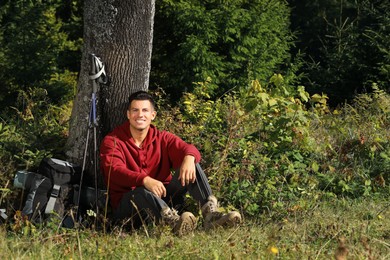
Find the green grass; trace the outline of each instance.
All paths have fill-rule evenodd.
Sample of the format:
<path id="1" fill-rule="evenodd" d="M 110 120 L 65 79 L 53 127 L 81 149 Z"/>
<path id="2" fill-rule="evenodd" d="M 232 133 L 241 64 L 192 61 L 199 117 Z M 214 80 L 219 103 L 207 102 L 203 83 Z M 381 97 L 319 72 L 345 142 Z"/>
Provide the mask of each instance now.
<path id="1" fill-rule="evenodd" d="M 345 237 L 345 247 L 348 251 L 348 259 L 388 259 L 390 255 L 390 205 L 388 199 L 367 199 L 361 200 L 348 200 L 344 199 L 323 201 L 306 210 L 298 208 L 290 212 L 288 216 L 273 218 L 265 215 L 260 216 L 256 219 L 246 220 L 242 226 L 236 228 L 207 231 L 198 228 L 193 235 L 181 238 L 175 236 L 165 227 L 148 227 L 129 234 L 118 229 L 108 234 L 91 230 L 82 231 L 51 228 L 38 229 L 30 235 L 25 235 L 19 232 L 6 231 L 4 227 L 0 229 L 0 255 L 1 259 L 275 259 L 332 259 L 339 246 L 339 240 Z"/>

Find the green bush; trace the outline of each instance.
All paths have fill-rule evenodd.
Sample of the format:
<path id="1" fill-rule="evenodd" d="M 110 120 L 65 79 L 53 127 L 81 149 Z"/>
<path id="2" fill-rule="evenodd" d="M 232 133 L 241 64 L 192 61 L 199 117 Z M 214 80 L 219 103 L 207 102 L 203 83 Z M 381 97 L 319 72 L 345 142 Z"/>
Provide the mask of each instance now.
<path id="1" fill-rule="evenodd" d="M 322 197 L 361 197 L 388 190 L 390 163 L 389 127 L 390 123 L 390 96 L 373 84 L 373 93 L 358 95 L 351 105 L 347 104 L 331 111 L 327 104 L 327 96 L 317 94 L 310 96 L 301 85 L 292 93 L 281 75 L 275 74 L 265 86 L 255 80 L 249 85 L 230 92 L 215 101 L 211 97 L 212 88 L 209 81 L 197 83 L 193 92 L 185 94 L 177 106 L 169 106 L 163 92 L 159 92 L 158 104 L 161 109 L 157 122 L 158 127 L 174 132 L 190 143 L 194 143 L 201 151 L 203 159 L 202 164 L 209 178 L 211 186 L 223 204 L 242 210 L 245 214 L 254 216 L 267 211 L 271 215 L 286 214 L 298 208 L 308 207 Z M 52 104 L 44 89 L 35 88 L 26 92 L 20 91 L 18 100 L 7 120 L 0 121 L 0 167 L 4 173 L 0 179 L 0 187 L 9 187 L 16 169 L 33 169 L 44 156 L 63 157 L 63 149 L 67 134 L 67 122 L 70 116 L 70 104 L 59 107 Z"/>
<path id="2" fill-rule="evenodd" d="M 218 100 L 212 100 L 209 81 L 197 83 L 193 92 L 185 94 L 177 107 L 171 107 L 161 112 L 159 126 L 176 133 L 200 148 L 203 158 L 202 164 L 205 168 L 213 189 L 222 200 L 250 215 L 255 215 L 265 211 L 270 212 L 285 213 L 305 201 L 314 201 L 321 197 L 348 196 L 356 197 L 370 195 L 385 188 L 389 180 L 387 173 L 389 169 L 389 96 L 374 86 L 374 93 L 358 95 L 353 105 L 346 105 L 331 112 L 327 104 L 327 95 L 309 95 L 302 86 L 293 92 L 289 92 L 282 76 L 275 74 L 267 85 L 263 86 L 257 81 L 253 81 L 251 85 L 228 93 Z"/>
<path id="3" fill-rule="evenodd" d="M 7 120 L 3 119 L 0 123 L 0 166 L 4 174 L 0 175 L 0 187 L 4 187 L 7 182 L 12 179 L 16 169 L 21 170 L 27 169 L 31 170 L 37 167 L 42 158 L 46 156 L 51 156 L 64 157 L 64 153 L 63 149 L 66 140 L 68 128 L 67 124 L 70 117 L 71 109 L 71 103 L 60 106 L 56 106 L 50 103 L 46 90 L 39 88 L 35 88 L 28 91 L 29 92 L 20 91 L 18 97 L 17 102 L 7 115 Z"/>
<path id="4" fill-rule="evenodd" d="M 76 1 L 61 1 L 57 0 L 47 1 L 16 1 L 5 0 L 0 3 L 0 39 L 1 43 L 0 56 L 0 86 L 2 90 L 0 94 L 0 101 L 2 105 L 0 112 L 2 112 L 10 106 L 14 105 L 19 91 L 27 92 L 29 88 L 42 88 L 46 89 L 51 100 L 56 104 L 66 104 L 73 97 L 75 86 L 76 76 L 79 70 L 79 62 L 81 55 L 80 49 L 82 41 L 81 36 L 82 32 L 80 19 L 76 17 L 80 15 L 80 4 Z"/>
<path id="5" fill-rule="evenodd" d="M 251 78 L 267 79 L 272 76 L 275 71 L 281 70 L 285 71 L 291 64 L 289 50 L 293 43 L 294 38 L 289 29 L 289 19 L 290 11 L 286 2 L 277 0 L 264 0 L 242 1 L 238 0 L 220 1 L 211 0 L 203 1 L 177 1 L 165 0 L 156 2 L 156 7 L 151 78 L 151 87 L 159 86 L 171 93 L 175 100 L 180 99 L 182 92 L 192 92 L 194 82 L 203 81 L 210 77 L 214 80 L 209 83 L 209 87 L 213 92 L 221 94 L 235 86 L 246 85 Z"/>
<path id="6" fill-rule="evenodd" d="M 367 195 L 381 187 L 385 186 L 389 179 L 387 172 L 389 172 L 389 163 L 388 156 L 390 147 L 389 144 L 389 136 L 390 102 L 389 95 L 377 88 L 374 83 L 372 93 L 368 94 L 361 94 L 356 97 L 351 105 L 347 104 L 331 113 L 324 116 L 321 120 L 312 125 L 313 133 L 318 149 L 316 159 L 321 166 L 323 174 L 322 176 L 324 189 L 334 192 L 341 192 L 354 196 Z"/>

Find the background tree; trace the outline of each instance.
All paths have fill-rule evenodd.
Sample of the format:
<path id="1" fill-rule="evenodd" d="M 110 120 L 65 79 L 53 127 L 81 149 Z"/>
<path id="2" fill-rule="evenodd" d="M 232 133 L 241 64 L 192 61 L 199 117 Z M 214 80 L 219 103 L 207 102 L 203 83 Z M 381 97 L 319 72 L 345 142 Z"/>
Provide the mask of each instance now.
<path id="1" fill-rule="evenodd" d="M 29 169 L 37 165 L 44 156 L 51 156 L 59 158 L 64 156 L 64 146 L 68 131 L 68 120 L 70 112 L 71 102 L 74 96 L 79 65 L 82 27 L 80 21 L 81 8 L 78 1 L 64 1 L 54 0 L 46 1 L 36 0 L 32 1 L 20 0 L 13 1 L 5 0 L 0 2 L 0 127 L 0 163 L 3 167 L 0 171 L 14 174 L 13 170 L 6 170 L 15 167 Z"/>
<path id="2" fill-rule="evenodd" d="M 307 75 L 306 81 L 302 82 L 312 92 L 324 92 L 328 94 L 333 105 L 352 99 L 358 93 L 369 89 L 374 81 L 384 88 L 389 85 L 390 77 L 389 63 L 390 43 L 389 39 L 390 27 L 390 5 L 388 1 L 381 0 L 371 1 L 357 1 L 351 0 L 335 1 L 298 1 L 293 0 L 289 1 L 293 7 L 292 16 L 292 28 L 300 32 L 298 39 L 297 48 L 306 53 L 306 65 L 303 70 Z"/>
<path id="3" fill-rule="evenodd" d="M 258 79 L 264 82 L 275 73 L 285 68 L 285 64 L 290 58 L 289 51 L 293 38 L 289 30 L 289 9 L 285 1 L 273 0 L 262 0 L 246 1 L 238 0 L 220 1 L 212 0 L 176 1 L 165 0 L 156 2 L 156 16 L 152 63 L 151 88 L 161 87 L 168 92 L 175 98 L 180 97 L 182 92 L 192 90 L 194 82 L 203 81 L 210 77 L 211 81 L 210 87 L 214 87 L 215 93 L 222 93 L 229 89 L 239 85 L 246 86 L 249 80 Z"/>
<path id="4" fill-rule="evenodd" d="M 17 96 L 20 92 L 33 88 L 42 88 L 46 90 L 51 101 L 57 104 L 65 103 L 73 97 L 74 89 L 74 82 L 77 74 L 81 37 L 78 32 L 82 29 L 77 19 L 80 9 L 77 1 L 61 1 L 57 0 L 45 1 L 30 1 L 22 0 L 12 1 L 6 0 L 0 2 L 0 39 L 1 43 L 0 56 L 0 100 L 2 104 L 0 111 L 6 110 L 10 105 L 15 106 Z"/>
<path id="5" fill-rule="evenodd" d="M 129 95 L 136 90 L 148 90 L 152 43 L 154 8 L 154 0 L 119 1 L 105 0 L 96 1 L 86 0 L 84 4 L 84 43 L 80 75 L 78 85 L 78 91 L 73 108 L 70 126 L 70 133 L 67 144 L 68 148 L 67 156 L 71 161 L 81 164 L 83 157 L 88 126 L 88 117 L 90 109 L 90 99 L 92 91 L 92 85 L 89 75 L 91 68 L 91 61 L 90 54 L 94 53 L 104 61 L 110 79 L 109 84 L 98 89 L 98 122 L 99 126 L 97 140 L 98 145 L 103 136 L 114 127 L 125 120 L 125 113 Z M 91 138 L 88 146 L 93 147 Z M 94 159 L 90 154 L 89 159 Z M 93 148 L 88 150 L 93 152 Z"/>

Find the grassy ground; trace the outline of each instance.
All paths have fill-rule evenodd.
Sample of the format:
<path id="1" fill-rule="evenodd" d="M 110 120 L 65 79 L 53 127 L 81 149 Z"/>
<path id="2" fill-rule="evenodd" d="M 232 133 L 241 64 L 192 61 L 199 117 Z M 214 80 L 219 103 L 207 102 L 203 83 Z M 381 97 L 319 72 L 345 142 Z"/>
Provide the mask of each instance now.
<path id="1" fill-rule="evenodd" d="M 173 236 L 167 228 L 161 227 L 150 228 L 131 233 L 127 233 L 118 231 L 108 234 L 86 230 L 78 232 L 74 230 L 39 229 L 29 236 L 0 228 L 0 259 L 7 259 L 275 259 L 332 259 L 336 255 L 342 258 L 348 251 L 348 259 L 390 259 L 390 203 L 388 199 L 346 200 L 338 200 L 321 202 L 309 209 L 304 211 L 298 208 L 288 216 L 275 220 L 264 215 L 255 220 L 246 220 L 242 226 L 225 230 L 221 229 L 206 231 L 200 228 L 191 236 L 180 238 Z"/>

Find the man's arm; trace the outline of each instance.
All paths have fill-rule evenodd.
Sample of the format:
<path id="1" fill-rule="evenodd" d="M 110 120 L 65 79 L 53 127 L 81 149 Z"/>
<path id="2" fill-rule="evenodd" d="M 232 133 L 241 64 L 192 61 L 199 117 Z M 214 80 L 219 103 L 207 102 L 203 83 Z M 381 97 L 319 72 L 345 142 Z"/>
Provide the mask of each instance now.
<path id="1" fill-rule="evenodd" d="M 100 149 L 101 153 L 100 155 L 102 168 L 105 176 L 106 182 L 108 182 L 108 175 L 111 171 L 110 182 L 118 187 L 127 188 L 135 187 L 140 186 L 145 186 L 145 188 L 152 192 L 156 195 L 161 198 L 166 196 L 166 190 L 164 184 L 160 181 L 148 176 L 148 173 L 143 170 L 140 172 L 133 171 L 128 168 L 126 164 L 126 160 L 123 156 L 123 152 L 121 150 L 120 145 L 117 144 L 118 140 L 114 137 L 106 137 L 103 141 Z M 137 162 L 133 162 L 134 164 Z"/>
<path id="2" fill-rule="evenodd" d="M 165 132 L 165 137 L 167 141 L 168 145 L 168 151 L 170 160 L 174 169 L 180 169 L 180 174 L 178 178 L 181 182 L 182 187 L 190 183 L 194 183 L 196 179 L 196 169 L 195 164 L 199 162 L 201 158 L 200 153 L 194 145 L 187 143 L 177 136 L 169 132 Z"/>
<path id="3" fill-rule="evenodd" d="M 187 185 L 191 182 L 194 183 L 196 179 L 195 157 L 191 155 L 186 155 L 183 160 L 180 169 L 180 174 L 178 178 L 181 182 L 182 187 L 183 186 Z M 146 189 L 147 189 L 155 194 L 159 197 L 161 198 L 166 196 L 166 189 L 163 183 L 161 182 L 148 176 L 144 178 L 143 183 Z"/>
<path id="4" fill-rule="evenodd" d="M 181 182 L 182 187 L 183 186 L 187 185 L 191 182 L 192 183 L 194 183 L 196 179 L 196 175 L 195 158 L 193 155 L 186 155 L 183 160 L 180 169 L 180 174 L 178 178 Z"/>
<path id="5" fill-rule="evenodd" d="M 100 158 L 101 166 L 103 173 L 105 177 L 106 184 L 109 185 L 108 180 L 109 178 L 111 184 L 125 189 L 137 186 L 143 185 L 143 180 L 148 174 L 144 171 L 134 171 L 129 169 L 126 164 L 126 160 L 121 149 L 119 143 L 118 145 L 119 140 L 112 136 L 105 137 L 100 147 Z M 134 168 L 138 168 L 135 161 L 130 163 L 134 164 Z"/>
<path id="6" fill-rule="evenodd" d="M 164 132 L 164 138 L 168 149 L 167 149 L 169 156 L 169 158 L 173 165 L 172 165 L 174 169 L 180 168 L 185 156 L 190 155 L 194 157 L 194 163 L 199 163 L 201 159 L 201 157 L 200 153 L 197 148 L 193 145 L 185 142 L 179 137 L 173 134 L 168 132 Z"/>
<path id="7" fill-rule="evenodd" d="M 151 191 L 153 193 L 157 196 L 161 198 L 164 197 L 166 197 L 166 189 L 163 183 L 151 177 L 147 176 L 146 176 L 143 181 L 143 184 L 147 190 Z"/>

